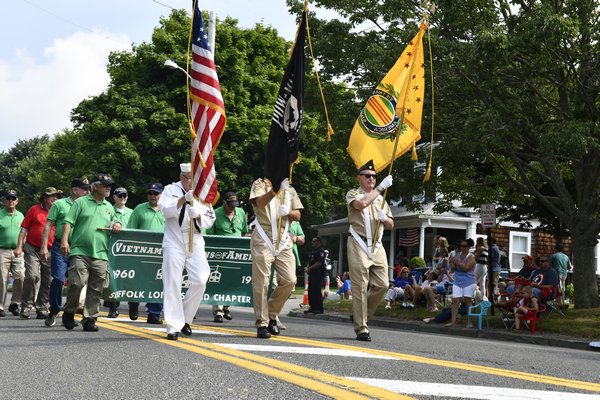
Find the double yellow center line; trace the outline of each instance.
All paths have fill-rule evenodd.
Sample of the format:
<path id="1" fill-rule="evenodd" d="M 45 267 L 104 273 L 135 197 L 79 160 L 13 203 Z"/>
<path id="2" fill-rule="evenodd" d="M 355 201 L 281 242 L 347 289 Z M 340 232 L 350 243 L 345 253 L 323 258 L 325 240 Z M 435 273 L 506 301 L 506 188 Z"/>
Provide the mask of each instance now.
<path id="1" fill-rule="evenodd" d="M 103 320 L 96 323 L 101 326 L 116 331 L 152 340 L 218 360 L 231 363 L 240 367 L 290 383 L 334 399 L 362 400 L 371 399 L 412 399 L 412 397 L 405 396 L 373 386 L 338 376 L 288 363 L 217 345 L 181 337 L 176 341 L 167 340 L 163 332 L 157 332 L 132 326 L 125 326 L 121 323 Z M 246 336 L 254 336 L 245 331 L 237 331 L 237 335 L 242 333 Z M 206 327 L 201 329 L 217 331 Z"/>

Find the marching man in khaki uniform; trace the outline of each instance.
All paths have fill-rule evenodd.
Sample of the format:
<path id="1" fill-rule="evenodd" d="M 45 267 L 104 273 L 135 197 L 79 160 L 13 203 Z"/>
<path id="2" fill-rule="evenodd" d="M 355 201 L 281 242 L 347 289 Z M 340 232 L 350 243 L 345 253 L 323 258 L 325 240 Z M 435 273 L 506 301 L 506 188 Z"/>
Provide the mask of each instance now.
<path id="1" fill-rule="evenodd" d="M 303 206 L 294 188 L 290 187 L 287 178 L 282 182 L 280 190 L 277 194 L 273 192 L 268 182 L 258 178 L 252 185 L 250 199 L 256 217 L 254 230 L 251 239 L 253 295 L 257 332 L 257 337 L 265 339 L 280 333 L 277 323 L 277 317 L 295 286 L 296 280 L 295 268 L 296 263 L 292 248 L 293 243 L 289 236 L 288 231 L 290 223 L 300 219 Z M 268 286 L 272 263 L 277 273 L 277 285 L 267 302 Z"/>
<path id="2" fill-rule="evenodd" d="M 367 324 L 369 317 L 373 315 L 377 306 L 382 299 L 388 287 L 388 265 L 386 252 L 381 242 L 384 228 L 390 230 L 394 227 L 390 206 L 384 200 L 380 193 L 392 185 L 392 176 L 388 176 L 376 187 L 376 173 L 373 163 L 369 161 L 359 169 L 357 179 L 361 187 L 349 191 L 346 196 L 346 201 L 348 205 L 348 215 L 350 235 L 347 242 L 348 261 L 352 287 L 352 304 L 354 328 L 358 341 L 372 341 Z M 381 225 L 375 238 L 378 221 Z"/>

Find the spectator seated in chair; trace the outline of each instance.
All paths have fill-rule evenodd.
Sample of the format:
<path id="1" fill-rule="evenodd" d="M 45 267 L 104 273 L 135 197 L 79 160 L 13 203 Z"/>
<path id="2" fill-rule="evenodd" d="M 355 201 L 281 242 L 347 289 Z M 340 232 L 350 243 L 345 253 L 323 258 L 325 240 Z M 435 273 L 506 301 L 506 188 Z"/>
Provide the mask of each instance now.
<path id="1" fill-rule="evenodd" d="M 352 299 L 352 287 L 350 279 L 349 272 L 344 272 L 341 279 L 338 275 L 336 278 L 336 281 L 338 288 L 337 294 L 343 299 Z"/>
<path id="2" fill-rule="evenodd" d="M 500 294 L 499 300 L 500 304 L 506 302 L 513 294 L 518 295 L 523 286 L 530 285 L 529 279 L 537 269 L 537 266 L 532 256 L 527 255 L 522 257 L 523 262 L 523 266 L 517 274 L 515 279 L 510 279 L 507 281 L 499 282 L 498 286 Z"/>
<path id="3" fill-rule="evenodd" d="M 536 317 L 540 309 L 539 306 L 539 302 L 537 298 L 533 296 L 533 290 L 531 286 L 527 286 L 522 289 L 520 298 L 514 312 L 515 318 L 515 328 L 520 331 L 522 322 L 521 322 L 523 318 L 532 318 Z"/>
<path id="4" fill-rule="evenodd" d="M 559 283 L 558 273 L 554 269 L 550 267 L 550 263 L 548 257 L 540 257 L 540 268 L 531 275 L 531 285 L 533 289 L 533 295 L 542 302 L 554 299 L 556 296 L 557 292 L 556 288 Z"/>
<path id="5" fill-rule="evenodd" d="M 409 276 L 409 270 L 407 267 L 403 267 L 401 271 L 400 276 L 395 279 L 393 286 L 388 291 L 385 297 L 386 304 L 385 309 L 390 309 L 392 302 L 401 297 L 404 299 L 402 306 L 405 308 L 414 308 L 414 303 L 408 302 L 408 298 L 415 298 L 415 290 L 417 286 L 416 281 L 414 276 Z"/>

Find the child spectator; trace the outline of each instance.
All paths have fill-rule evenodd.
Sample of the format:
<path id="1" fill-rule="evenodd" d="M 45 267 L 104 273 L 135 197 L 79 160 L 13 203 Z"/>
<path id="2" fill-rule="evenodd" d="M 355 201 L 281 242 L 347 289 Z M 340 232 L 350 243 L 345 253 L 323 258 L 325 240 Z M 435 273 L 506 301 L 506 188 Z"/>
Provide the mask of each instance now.
<path id="1" fill-rule="evenodd" d="M 533 291 L 531 286 L 525 286 L 521 291 L 522 295 L 515 309 L 515 327 L 517 330 L 521 329 L 521 319 L 525 317 L 529 318 L 536 316 L 539 310 L 539 306 L 537 298 L 533 296 Z"/>

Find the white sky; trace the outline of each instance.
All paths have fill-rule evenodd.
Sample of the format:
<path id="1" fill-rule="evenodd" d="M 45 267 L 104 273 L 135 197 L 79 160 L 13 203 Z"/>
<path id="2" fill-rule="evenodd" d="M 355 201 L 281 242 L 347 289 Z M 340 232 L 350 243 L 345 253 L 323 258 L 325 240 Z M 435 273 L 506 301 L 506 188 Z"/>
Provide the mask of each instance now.
<path id="1" fill-rule="evenodd" d="M 191 10 L 191 0 L 120 0 L 11 0 L 3 3 L 0 12 L 0 37 L 2 41 L 0 48 L 0 151 L 6 151 L 20 139 L 25 139 L 44 134 L 52 135 L 72 126 L 69 119 L 70 112 L 82 99 L 102 93 L 109 81 L 106 69 L 107 58 L 110 51 L 130 49 L 131 43 L 149 42 L 154 28 L 159 25 L 159 18 L 170 14 L 170 9 L 164 5 Z M 250 28 L 259 22 L 275 27 L 286 40 L 292 40 L 296 30 L 295 17 L 288 14 L 285 0 L 201 0 L 201 9 L 215 11 L 219 20 L 229 16 L 239 20 L 239 27 Z"/>

